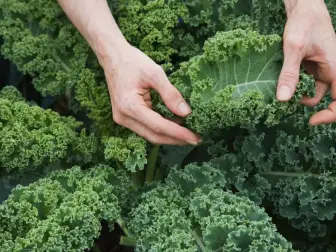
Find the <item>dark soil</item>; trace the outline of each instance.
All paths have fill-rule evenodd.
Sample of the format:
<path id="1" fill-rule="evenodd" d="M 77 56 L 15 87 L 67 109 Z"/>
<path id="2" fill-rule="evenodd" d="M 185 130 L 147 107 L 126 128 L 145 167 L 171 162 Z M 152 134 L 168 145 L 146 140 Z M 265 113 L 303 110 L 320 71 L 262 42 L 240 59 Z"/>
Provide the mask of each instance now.
<path id="1" fill-rule="evenodd" d="M 134 252 L 134 249 L 131 247 L 120 246 L 119 244 L 120 238 L 123 234 L 123 232 L 118 225 L 114 225 L 114 230 L 111 232 L 106 221 L 102 221 L 102 231 L 100 237 L 95 241 L 95 245 L 93 249 L 87 250 L 87 252 Z"/>

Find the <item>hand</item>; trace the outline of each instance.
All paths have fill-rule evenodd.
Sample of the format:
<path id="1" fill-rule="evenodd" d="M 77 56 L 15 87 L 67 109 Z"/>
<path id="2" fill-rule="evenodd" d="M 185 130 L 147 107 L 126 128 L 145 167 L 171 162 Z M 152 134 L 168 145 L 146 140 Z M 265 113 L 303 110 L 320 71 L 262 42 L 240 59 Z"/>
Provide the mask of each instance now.
<path id="1" fill-rule="evenodd" d="M 336 37 L 329 13 L 323 0 L 310 0 L 308 5 L 306 0 L 287 0 L 286 10 L 288 19 L 285 27 L 284 38 L 284 64 L 279 79 L 277 91 L 277 98 L 281 101 L 287 101 L 291 99 L 296 89 L 296 85 L 299 80 L 299 74 L 301 62 L 303 61 L 303 65 L 308 73 L 313 75 L 316 81 L 316 96 L 312 98 L 306 97 L 302 99 L 301 103 L 308 106 L 314 106 L 319 103 L 326 93 L 331 89 L 331 95 L 333 99 L 336 99 Z M 326 123 L 331 123 L 336 121 L 336 101 L 329 105 L 328 109 L 319 112 L 312 116 L 310 120 L 310 125 L 316 125 Z"/>
<path id="2" fill-rule="evenodd" d="M 148 57 L 144 53 L 128 44 L 110 55 L 111 60 L 105 60 L 104 65 L 105 74 L 107 80 L 112 104 L 113 114 L 113 118 L 116 123 L 128 128 L 149 141 L 155 144 L 161 144 L 184 145 L 189 144 L 196 145 L 200 142 L 200 138 L 189 130 L 171 121 L 164 118 L 152 110 L 152 106 L 150 94 L 150 89 L 156 89 L 167 107 L 175 114 L 179 116 L 184 117 L 191 113 L 191 110 L 179 92 L 169 81 L 163 69 Z"/>

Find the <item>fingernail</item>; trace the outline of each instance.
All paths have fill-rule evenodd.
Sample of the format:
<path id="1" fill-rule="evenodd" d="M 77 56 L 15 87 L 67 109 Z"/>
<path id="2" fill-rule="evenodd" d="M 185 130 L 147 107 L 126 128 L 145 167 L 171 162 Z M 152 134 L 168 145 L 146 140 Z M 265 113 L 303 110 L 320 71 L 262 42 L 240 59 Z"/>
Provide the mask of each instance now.
<path id="1" fill-rule="evenodd" d="M 187 140 L 188 143 L 192 145 L 198 145 L 198 142 L 196 141 L 191 140 Z"/>
<path id="2" fill-rule="evenodd" d="M 280 88 L 278 92 L 278 99 L 281 100 L 286 100 L 290 99 L 291 95 L 291 91 L 289 87 L 287 86 L 284 86 L 280 87 Z"/>
<path id="3" fill-rule="evenodd" d="M 191 110 L 187 103 L 183 101 L 183 102 L 180 103 L 178 107 L 180 111 L 184 114 L 188 114 L 191 113 Z"/>
<path id="4" fill-rule="evenodd" d="M 199 141 L 191 140 L 187 140 L 188 143 L 192 145 L 197 145 L 201 143 L 202 141 L 202 139 L 197 140 Z"/>

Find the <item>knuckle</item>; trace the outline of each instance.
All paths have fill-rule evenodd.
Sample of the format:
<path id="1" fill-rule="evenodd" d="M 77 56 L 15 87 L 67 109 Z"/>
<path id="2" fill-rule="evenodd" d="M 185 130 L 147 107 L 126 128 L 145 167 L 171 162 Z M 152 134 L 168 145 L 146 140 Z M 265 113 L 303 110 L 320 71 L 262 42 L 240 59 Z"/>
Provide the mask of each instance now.
<path id="1" fill-rule="evenodd" d="M 178 100 L 181 98 L 180 94 L 176 89 L 172 87 L 166 94 L 166 98 L 169 100 L 177 101 Z"/>
<path id="2" fill-rule="evenodd" d="M 162 132 L 161 128 L 157 126 L 155 126 L 154 125 L 153 130 L 156 134 L 161 134 Z"/>
<path id="3" fill-rule="evenodd" d="M 119 104 L 118 107 L 118 111 L 119 109 L 120 113 L 124 114 L 128 114 L 128 109 L 129 111 L 128 107 L 123 104 Z"/>
<path id="4" fill-rule="evenodd" d="M 300 51 L 304 49 L 306 45 L 306 43 L 304 37 L 298 36 L 288 36 L 285 41 L 285 47 L 291 48 L 291 49 Z"/>
<path id="5" fill-rule="evenodd" d="M 331 102 L 333 103 L 329 104 L 328 109 L 334 113 L 332 114 L 335 114 L 336 116 L 336 102 Z"/>
<path id="6" fill-rule="evenodd" d="M 298 81 L 299 79 L 299 75 L 296 73 L 288 71 L 284 71 L 281 76 L 281 81 L 285 83 L 288 82 L 294 81 Z"/>
<path id="7" fill-rule="evenodd" d="M 147 137 L 147 140 L 154 145 L 156 145 L 163 144 L 159 141 L 158 137 L 151 135 Z"/>
<path id="8" fill-rule="evenodd" d="M 113 113 L 113 121 L 118 124 L 121 125 L 123 122 L 122 117 L 117 113 Z"/>
<path id="9" fill-rule="evenodd" d="M 120 101 L 117 105 L 118 111 L 122 114 L 127 115 L 131 112 L 130 111 L 129 101 L 127 97 L 123 98 L 121 98 L 121 103 Z"/>

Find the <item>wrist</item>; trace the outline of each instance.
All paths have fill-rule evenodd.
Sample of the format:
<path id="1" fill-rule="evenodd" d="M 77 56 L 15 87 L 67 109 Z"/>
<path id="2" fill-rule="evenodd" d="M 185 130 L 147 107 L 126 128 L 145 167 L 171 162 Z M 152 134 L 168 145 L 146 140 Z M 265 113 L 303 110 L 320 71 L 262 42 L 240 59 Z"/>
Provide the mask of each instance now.
<path id="1" fill-rule="evenodd" d="M 129 44 L 126 39 L 123 35 L 118 26 L 112 15 L 111 11 L 107 4 L 107 0 L 96 1 L 95 7 L 93 9 L 87 19 L 85 30 L 86 35 L 85 37 L 96 56 L 101 66 L 105 69 L 105 66 L 110 64 L 116 61 L 120 58 L 120 53 L 126 49 L 123 48 L 128 48 Z"/>
<path id="2" fill-rule="evenodd" d="M 122 52 L 126 50 L 130 47 L 130 45 L 120 32 L 120 34 L 114 30 L 108 28 L 106 29 L 100 29 L 90 33 L 90 38 L 89 38 L 92 50 L 93 50 L 99 62 L 104 70 L 107 66 L 115 65 L 120 59 Z"/>

